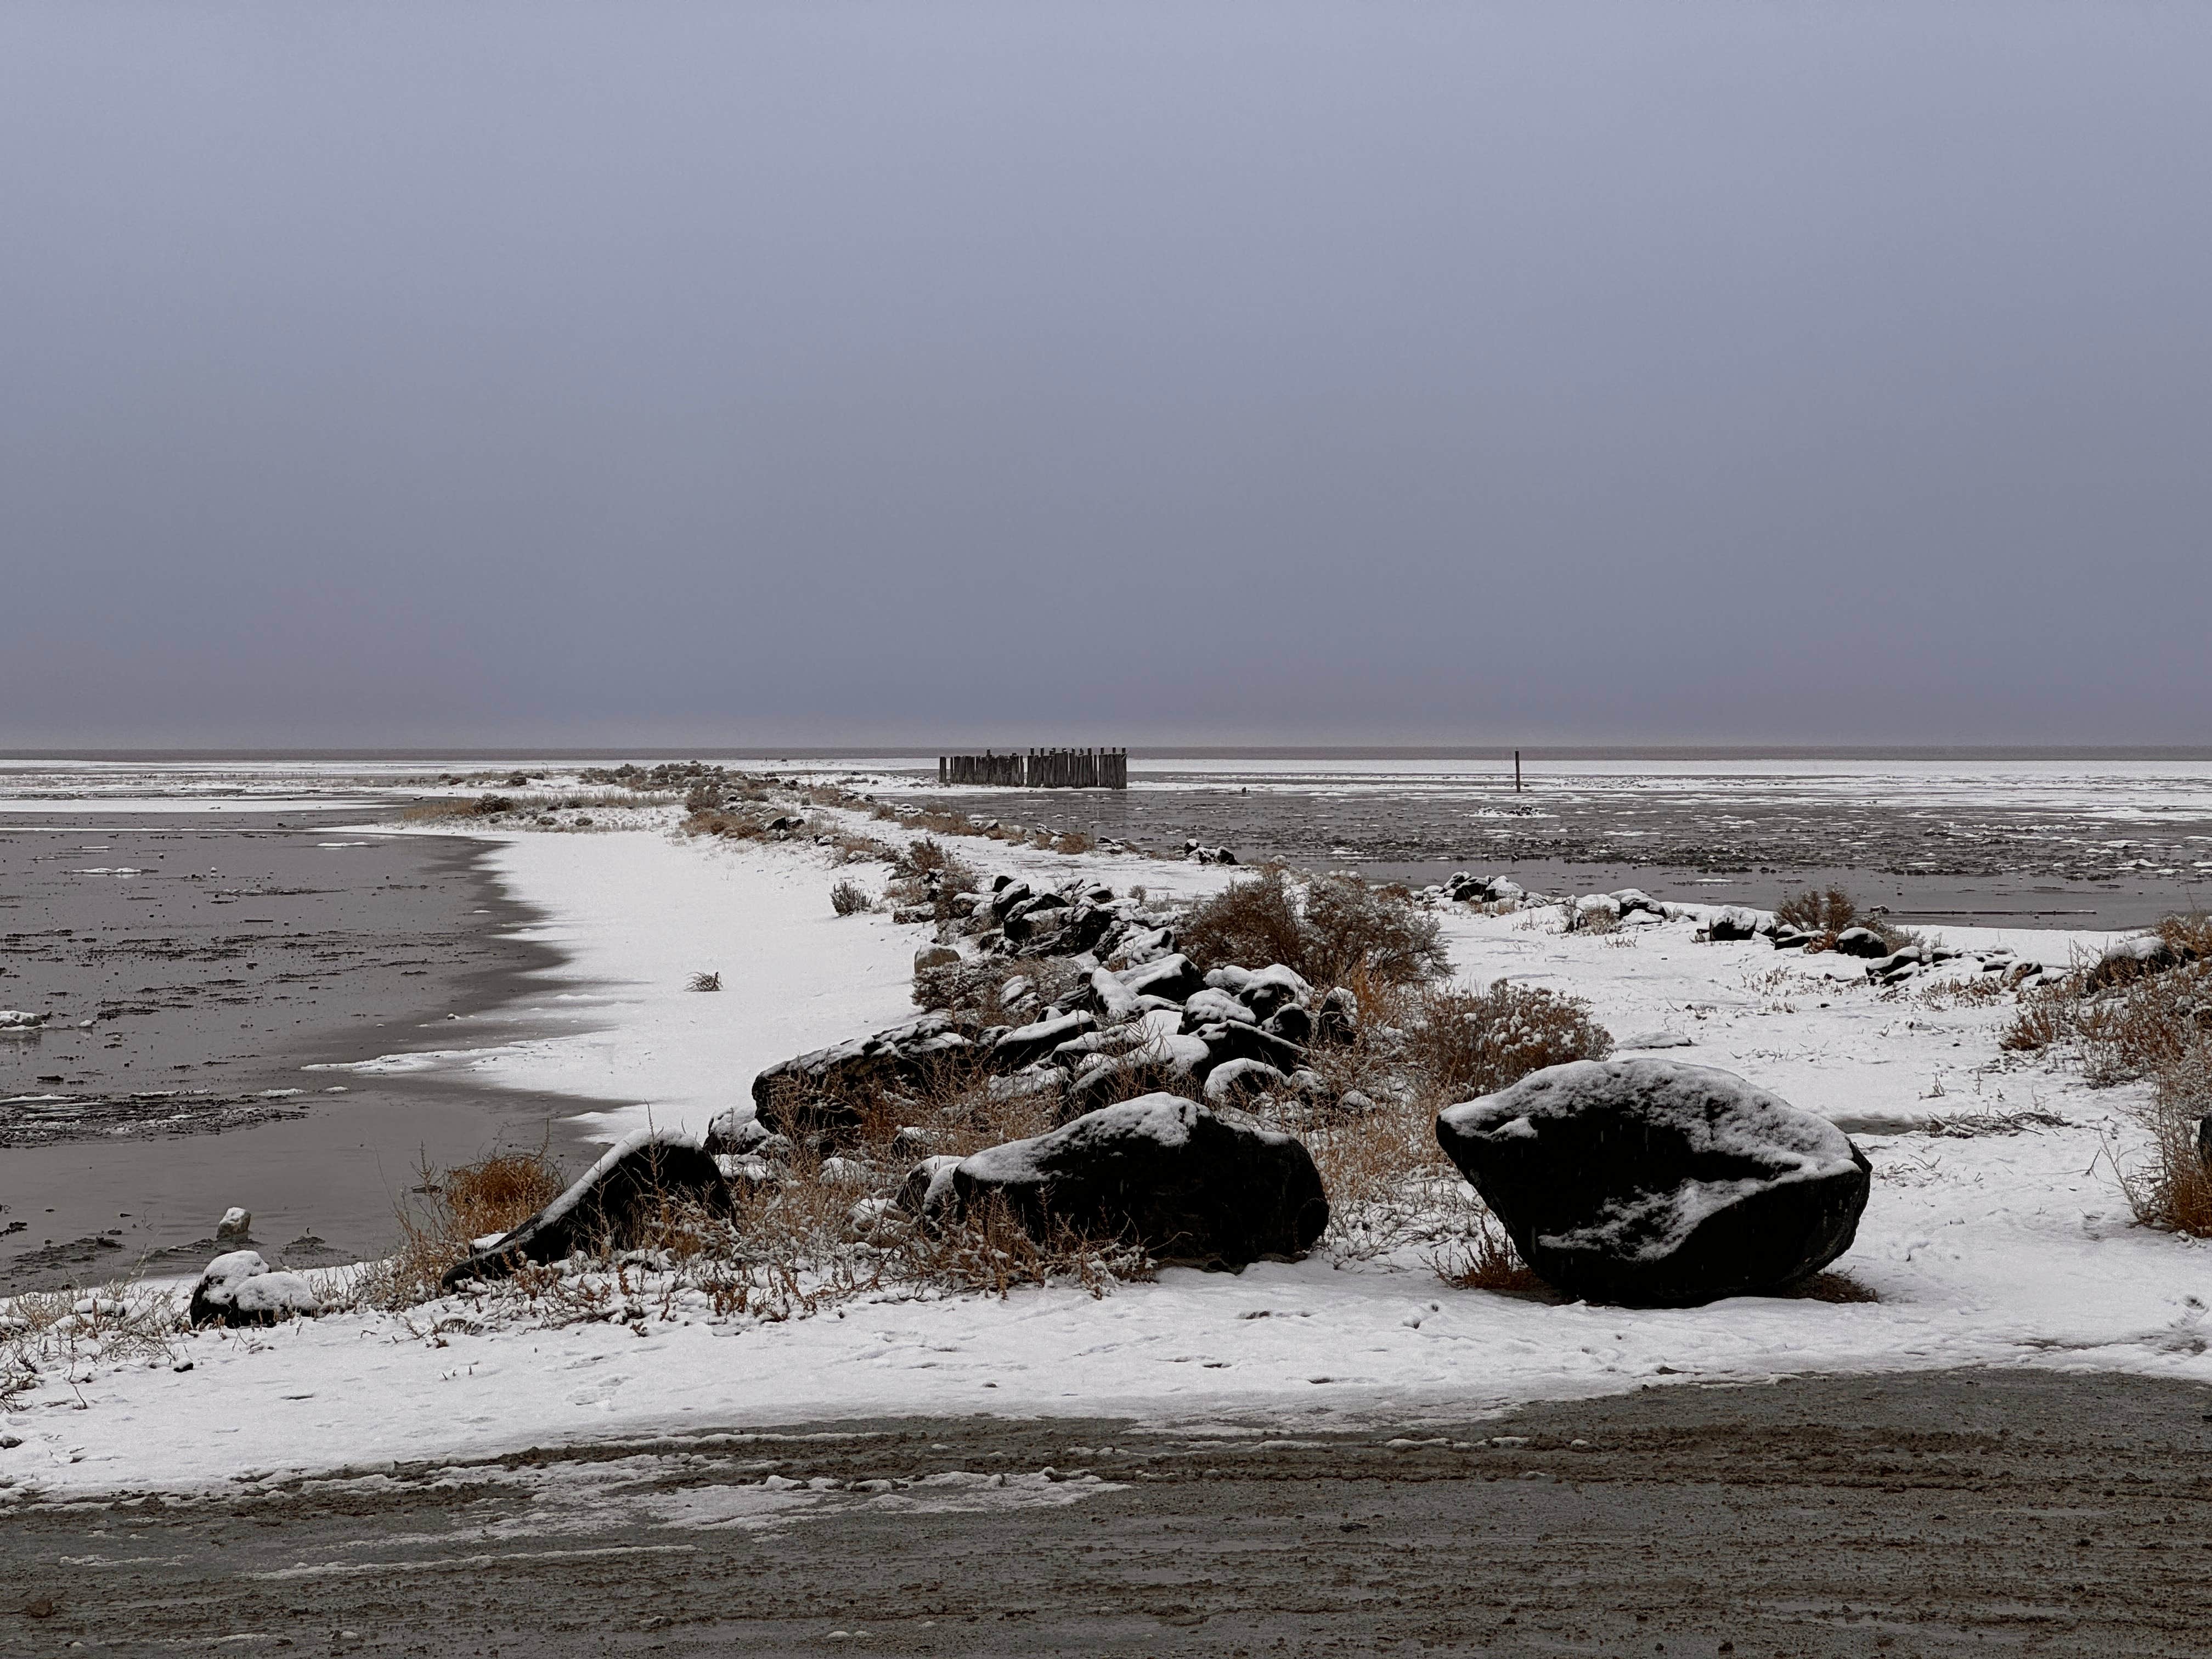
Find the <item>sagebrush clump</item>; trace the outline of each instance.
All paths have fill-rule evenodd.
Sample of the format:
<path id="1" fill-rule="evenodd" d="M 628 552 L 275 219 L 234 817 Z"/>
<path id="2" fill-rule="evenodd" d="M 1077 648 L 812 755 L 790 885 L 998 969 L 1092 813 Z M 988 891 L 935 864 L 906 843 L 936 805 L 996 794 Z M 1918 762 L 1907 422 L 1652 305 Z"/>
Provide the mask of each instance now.
<path id="1" fill-rule="evenodd" d="M 1358 976 L 1379 984 L 1412 984 L 1442 979 L 1451 970 L 1438 922 L 1402 887 L 1376 887 L 1349 875 L 1318 876 L 1298 886 L 1280 866 L 1270 866 L 1191 908 L 1177 926 L 1178 942 L 1200 967 L 1284 963 L 1318 987 L 1347 984 Z"/>

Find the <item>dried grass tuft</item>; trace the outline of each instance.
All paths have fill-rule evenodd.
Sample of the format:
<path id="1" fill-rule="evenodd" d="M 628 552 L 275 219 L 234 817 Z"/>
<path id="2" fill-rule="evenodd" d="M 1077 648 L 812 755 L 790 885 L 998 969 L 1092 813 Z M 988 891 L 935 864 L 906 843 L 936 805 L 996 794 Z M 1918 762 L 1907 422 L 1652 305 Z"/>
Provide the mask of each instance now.
<path id="1" fill-rule="evenodd" d="M 438 1295 L 442 1274 L 472 1252 L 477 1238 L 508 1231 L 557 1197 L 568 1183 L 544 1146 L 535 1151 L 496 1152 L 476 1162 L 441 1171 L 422 1161 L 416 1188 L 394 1204 L 400 1244 L 391 1257 L 371 1267 L 354 1290 L 356 1298 L 369 1305 L 390 1308 L 412 1305 Z"/>

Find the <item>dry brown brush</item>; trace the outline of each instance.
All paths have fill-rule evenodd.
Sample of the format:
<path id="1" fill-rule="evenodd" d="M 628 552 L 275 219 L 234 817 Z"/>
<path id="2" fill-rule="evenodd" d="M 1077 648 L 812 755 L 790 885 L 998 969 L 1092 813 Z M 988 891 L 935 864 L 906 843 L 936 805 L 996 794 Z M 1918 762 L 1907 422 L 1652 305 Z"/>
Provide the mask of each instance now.
<path id="1" fill-rule="evenodd" d="M 1232 963 L 1256 967 L 1280 962 L 1320 988 L 1348 983 L 1359 975 L 1378 983 L 1407 984 L 1442 979 L 1451 970 L 1438 922 L 1402 886 L 1376 887 L 1347 874 L 1319 876 L 1295 884 L 1285 869 L 1270 866 L 1192 907 L 1177 923 L 1177 941 L 1202 969 Z"/>

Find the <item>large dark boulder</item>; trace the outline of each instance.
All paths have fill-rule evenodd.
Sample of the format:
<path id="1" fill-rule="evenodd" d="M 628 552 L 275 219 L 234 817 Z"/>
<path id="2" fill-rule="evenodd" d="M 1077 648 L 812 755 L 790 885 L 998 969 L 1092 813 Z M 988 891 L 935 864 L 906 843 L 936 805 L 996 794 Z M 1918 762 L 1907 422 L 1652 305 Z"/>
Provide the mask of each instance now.
<path id="1" fill-rule="evenodd" d="M 1003 1200 L 1033 1237 L 1048 1239 L 1059 1226 L 1139 1242 L 1159 1261 L 1238 1268 L 1257 1259 L 1297 1257 L 1310 1247 L 1327 1224 L 1329 1206 L 1310 1155 L 1295 1138 L 1171 1094 L 1154 1093 L 1094 1110 L 1046 1134 L 987 1149 L 963 1160 L 951 1173 L 954 1205 L 964 1215 L 994 1197 Z"/>
<path id="2" fill-rule="evenodd" d="M 2085 994 L 2097 993 L 2145 976 L 2169 971 L 2194 958 L 2196 952 L 2185 946 L 2179 947 L 2158 935 L 2151 934 L 2121 941 L 2106 950 L 2084 975 L 2081 988 Z"/>
<path id="3" fill-rule="evenodd" d="M 893 1028 L 778 1062 L 756 1075 L 750 1088 L 757 1117 L 770 1131 L 795 1134 L 811 1130 L 846 1131 L 858 1126 L 861 1103 L 888 1087 L 921 1087 L 948 1068 L 957 1066 L 972 1058 L 971 1031 L 953 1013 L 938 1009 Z"/>
<path id="4" fill-rule="evenodd" d="M 1809 1278 L 1850 1247 L 1870 1188 L 1870 1164 L 1845 1134 L 1826 1119 L 1795 1109 L 1727 1072 L 1658 1060 L 1580 1061 L 1543 1069 L 1496 1094 L 1446 1109 L 1437 1121 L 1437 1140 L 1503 1223 L 1528 1267 L 1564 1292 L 1590 1300 L 1642 1305 L 1692 1305 L 1729 1296 L 1783 1291 Z"/>
<path id="5" fill-rule="evenodd" d="M 1864 927 L 1852 927 L 1843 930 L 1835 938 L 1832 948 L 1838 954 L 1871 960 L 1884 957 L 1891 953 L 1889 943 L 1881 933 Z"/>
<path id="6" fill-rule="evenodd" d="M 559 1261 L 578 1249 L 635 1248 L 658 1226 L 693 1206 L 724 1215 L 731 1209 L 727 1184 L 716 1161 L 696 1141 L 672 1133 L 647 1129 L 636 1132 L 610 1148 L 586 1175 L 537 1213 L 447 1272 L 442 1281 L 449 1290 L 469 1279 L 488 1280 L 507 1275 L 522 1264 Z"/>
<path id="7" fill-rule="evenodd" d="M 1707 921 L 1705 930 L 1705 936 L 1711 942 L 1736 942 L 1753 939 L 1759 930 L 1759 919 L 1757 914 L 1740 907 L 1728 907 L 1713 914 Z"/>

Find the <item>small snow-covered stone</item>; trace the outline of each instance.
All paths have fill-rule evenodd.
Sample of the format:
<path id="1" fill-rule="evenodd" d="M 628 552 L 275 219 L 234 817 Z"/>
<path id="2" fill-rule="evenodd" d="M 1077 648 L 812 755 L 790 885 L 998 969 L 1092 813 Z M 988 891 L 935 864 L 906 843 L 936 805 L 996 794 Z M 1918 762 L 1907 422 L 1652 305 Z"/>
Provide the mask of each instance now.
<path id="1" fill-rule="evenodd" d="M 743 1156 L 756 1152 L 771 1136 L 771 1131 L 761 1122 L 750 1108 L 732 1108 L 713 1117 L 702 1141 L 702 1148 L 711 1155 Z"/>
<path id="2" fill-rule="evenodd" d="M 1200 1025 L 1220 1021 L 1228 1021 L 1256 1025 L 1259 1018 L 1251 1007 L 1224 988 L 1206 988 L 1192 994 L 1183 1004 L 1182 1030 L 1194 1032 Z"/>
<path id="3" fill-rule="evenodd" d="M 941 944 L 933 944 L 921 946 L 915 951 L 913 963 L 914 971 L 918 974 L 939 968 L 957 966 L 961 959 L 959 951 L 952 946 Z"/>
<path id="4" fill-rule="evenodd" d="M 945 1212 L 952 1198 L 952 1172 L 963 1160 L 951 1155 L 933 1155 L 920 1160 L 909 1172 L 895 1197 L 894 1202 L 901 1211 L 919 1219 L 932 1220 Z"/>
<path id="5" fill-rule="evenodd" d="M 1575 1062 L 1540 1070 L 1498 1093 L 1445 1109 L 1437 1121 L 1437 1140 L 1500 1219 L 1530 1268 L 1570 1296 L 1643 1305 L 1693 1305 L 1724 1297 L 1782 1291 L 1810 1277 L 1850 1246 L 1870 1188 L 1870 1164 L 1846 1135 L 1826 1119 L 1793 1108 L 1729 1073 L 1660 1059 Z"/>
<path id="6" fill-rule="evenodd" d="M 1203 1087 L 1206 1098 L 1210 1104 L 1235 1104 L 1285 1084 L 1285 1075 L 1275 1067 L 1257 1060 L 1233 1060 L 1212 1069 Z"/>
<path id="7" fill-rule="evenodd" d="M 319 1312 L 320 1301 L 306 1279 L 295 1272 L 270 1270 L 258 1253 L 241 1249 L 217 1256 L 206 1267 L 190 1297 L 188 1319 L 194 1327 L 217 1324 L 234 1328 L 272 1325 L 288 1318 Z"/>
<path id="8" fill-rule="evenodd" d="M 1687 1035 L 1676 1031 L 1661 1029 L 1644 1031 L 1621 1038 L 1614 1045 L 1617 1050 L 1654 1050 L 1693 1046 L 1694 1040 Z"/>
<path id="9" fill-rule="evenodd" d="M 250 1238 L 252 1222 L 251 1212 L 240 1206 L 231 1206 L 223 1213 L 217 1224 L 216 1237 L 218 1243 L 241 1242 Z"/>
<path id="10" fill-rule="evenodd" d="M 1314 1024 L 1312 1040 L 1320 1043 L 1339 1045 L 1351 1042 L 1358 1032 L 1358 1007 L 1356 995 L 1346 987 L 1334 988 L 1322 997 Z"/>

